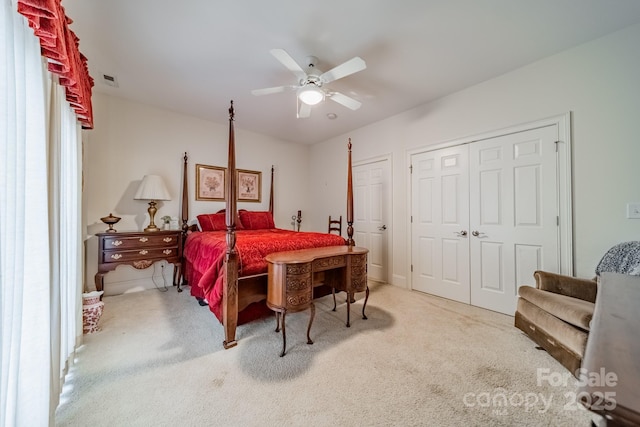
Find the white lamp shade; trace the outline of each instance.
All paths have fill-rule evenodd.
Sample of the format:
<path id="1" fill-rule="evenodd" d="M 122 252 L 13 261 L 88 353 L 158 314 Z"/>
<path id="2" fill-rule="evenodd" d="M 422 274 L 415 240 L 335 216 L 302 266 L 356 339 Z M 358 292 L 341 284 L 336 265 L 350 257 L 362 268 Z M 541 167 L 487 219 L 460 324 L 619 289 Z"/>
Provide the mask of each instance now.
<path id="1" fill-rule="evenodd" d="M 161 177 L 157 175 L 145 175 L 140 184 L 134 197 L 135 200 L 171 200 L 169 193 Z"/>
<path id="2" fill-rule="evenodd" d="M 303 102 L 308 105 L 315 105 L 321 102 L 324 98 L 325 94 L 320 88 L 313 84 L 308 84 L 298 90 L 298 98 Z"/>

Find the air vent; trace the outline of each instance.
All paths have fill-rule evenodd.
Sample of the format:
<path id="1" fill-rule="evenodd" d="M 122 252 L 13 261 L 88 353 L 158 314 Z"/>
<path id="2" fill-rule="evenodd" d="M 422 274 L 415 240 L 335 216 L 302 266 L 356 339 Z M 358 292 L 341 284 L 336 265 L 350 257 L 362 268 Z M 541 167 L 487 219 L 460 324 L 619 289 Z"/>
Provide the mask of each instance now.
<path id="1" fill-rule="evenodd" d="M 117 80 L 117 77 L 110 75 L 106 74 L 102 74 L 103 82 L 104 83 L 107 85 L 114 87 L 119 87 Z"/>

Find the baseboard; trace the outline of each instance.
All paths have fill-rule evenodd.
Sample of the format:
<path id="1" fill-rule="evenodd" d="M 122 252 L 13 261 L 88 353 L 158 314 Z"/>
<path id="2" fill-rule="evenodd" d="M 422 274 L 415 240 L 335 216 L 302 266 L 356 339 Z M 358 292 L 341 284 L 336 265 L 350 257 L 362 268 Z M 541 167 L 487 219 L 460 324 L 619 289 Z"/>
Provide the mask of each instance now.
<path id="1" fill-rule="evenodd" d="M 390 284 L 401 288 L 408 289 L 408 285 L 406 276 L 395 274 L 392 275 L 392 280 Z"/>

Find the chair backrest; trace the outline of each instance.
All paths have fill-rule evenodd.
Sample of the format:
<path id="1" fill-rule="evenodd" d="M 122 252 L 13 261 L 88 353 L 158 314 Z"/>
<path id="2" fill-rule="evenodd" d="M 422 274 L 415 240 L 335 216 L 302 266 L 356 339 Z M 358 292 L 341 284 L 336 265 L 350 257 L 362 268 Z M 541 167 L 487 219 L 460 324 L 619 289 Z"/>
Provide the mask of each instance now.
<path id="1" fill-rule="evenodd" d="M 607 251 L 596 268 L 596 275 L 599 275 L 604 272 L 611 272 L 632 275 L 640 275 L 640 241 L 630 241 L 622 243 L 616 245 Z"/>
<path id="2" fill-rule="evenodd" d="M 342 216 L 339 217 L 339 219 L 332 219 L 331 215 L 329 216 L 328 225 L 328 233 L 336 232 L 336 234 L 341 235 L 342 233 Z"/>

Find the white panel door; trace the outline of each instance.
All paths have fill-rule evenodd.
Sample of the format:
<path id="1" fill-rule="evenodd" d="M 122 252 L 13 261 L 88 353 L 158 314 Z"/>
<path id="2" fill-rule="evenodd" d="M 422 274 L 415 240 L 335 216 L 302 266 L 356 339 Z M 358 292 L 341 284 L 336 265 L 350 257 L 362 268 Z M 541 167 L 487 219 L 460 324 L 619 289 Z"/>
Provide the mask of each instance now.
<path id="1" fill-rule="evenodd" d="M 354 185 L 354 239 L 357 246 L 369 249 L 368 258 L 368 279 L 387 283 L 388 259 L 388 238 L 390 222 L 390 167 L 388 158 L 375 162 L 358 165 L 353 167 Z"/>
<path id="2" fill-rule="evenodd" d="M 549 126 L 470 143 L 470 222 L 471 304 L 511 315 L 515 313 L 517 298 L 517 288 L 519 284 L 531 283 L 533 272 L 538 269 L 559 271 L 559 238 L 557 188 L 556 141 L 558 137 L 557 126 Z"/>
<path id="3" fill-rule="evenodd" d="M 470 303 L 469 272 L 469 245 L 468 226 L 469 222 L 468 169 L 468 147 L 464 145 L 412 155 L 411 191 L 412 239 L 411 262 L 412 266 L 411 281 L 413 289 L 466 303 Z"/>

